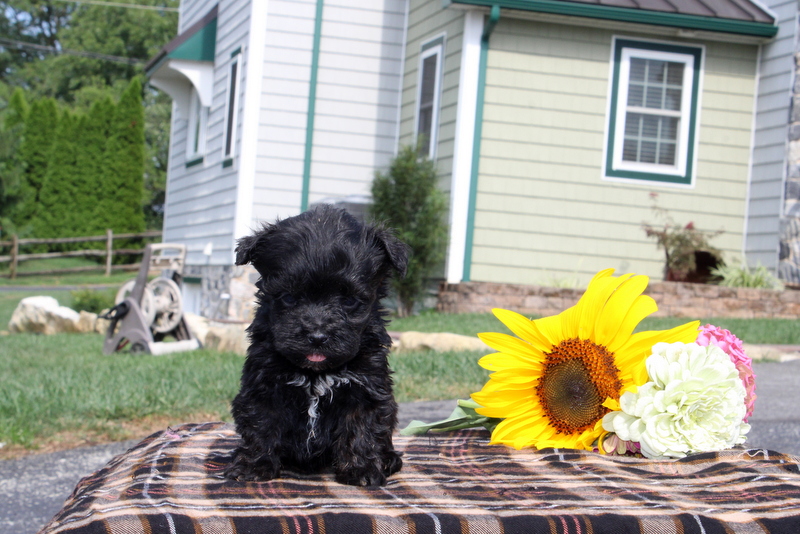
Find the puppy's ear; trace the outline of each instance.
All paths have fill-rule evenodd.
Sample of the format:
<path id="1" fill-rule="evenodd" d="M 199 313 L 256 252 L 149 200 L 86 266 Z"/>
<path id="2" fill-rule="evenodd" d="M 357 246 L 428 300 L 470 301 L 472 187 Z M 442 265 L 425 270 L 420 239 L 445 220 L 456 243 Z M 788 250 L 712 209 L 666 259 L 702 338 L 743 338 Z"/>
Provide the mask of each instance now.
<path id="1" fill-rule="evenodd" d="M 241 238 L 237 240 L 237 245 L 235 251 L 236 254 L 235 265 L 242 265 L 253 262 L 257 257 L 262 244 L 273 231 L 274 225 L 264 225 L 261 230 L 256 232 L 252 235 Z"/>
<path id="2" fill-rule="evenodd" d="M 378 229 L 376 232 L 376 238 L 387 255 L 389 266 L 395 270 L 402 279 L 406 274 L 409 256 L 411 252 L 410 247 L 395 237 L 391 231 L 384 229 Z"/>

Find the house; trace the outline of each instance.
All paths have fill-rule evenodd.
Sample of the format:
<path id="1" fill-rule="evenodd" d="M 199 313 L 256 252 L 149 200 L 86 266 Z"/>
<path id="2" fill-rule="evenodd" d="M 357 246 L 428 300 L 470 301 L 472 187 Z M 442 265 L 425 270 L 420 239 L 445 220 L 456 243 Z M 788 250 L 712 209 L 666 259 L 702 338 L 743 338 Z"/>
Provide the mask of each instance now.
<path id="1" fill-rule="evenodd" d="M 386 168 L 398 145 L 425 139 L 421 150 L 437 162 L 442 188 L 450 196 L 450 235 L 444 277 L 449 283 L 476 280 L 540 285 L 570 278 L 584 284 L 595 271 L 608 267 L 661 277 L 663 255 L 642 231 L 642 222 L 658 223 L 651 206 L 653 197 L 674 219 L 709 231 L 724 230 L 713 242 L 729 260 L 764 265 L 790 279 L 798 274 L 797 215 L 791 194 L 800 199 L 800 179 L 789 121 L 793 96 L 797 5 L 774 0 L 767 7 L 752 0 L 405 0 L 221 0 L 183 0 L 178 34 L 147 67 L 150 83 L 173 95 L 174 107 L 163 239 L 188 245 L 187 300 L 206 315 L 244 315 L 253 271 L 232 266 L 235 241 L 263 222 L 296 214 L 319 201 L 345 202 L 354 207 L 367 200 L 374 170 Z"/>

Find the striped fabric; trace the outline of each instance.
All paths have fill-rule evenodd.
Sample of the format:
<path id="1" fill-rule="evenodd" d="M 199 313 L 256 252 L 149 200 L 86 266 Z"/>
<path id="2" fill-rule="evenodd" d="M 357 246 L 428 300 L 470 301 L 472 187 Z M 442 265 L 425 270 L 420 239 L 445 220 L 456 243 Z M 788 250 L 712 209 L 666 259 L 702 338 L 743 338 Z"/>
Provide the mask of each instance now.
<path id="1" fill-rule="evenodd" d="M 395 437 L 395 447 L 404 454 L 404 468 L 382 488 L 359 488 L 337 484 L 331 474 L 315 475 L 285 474 L 283 478 L 263 483 L 238 483 L 220 476 L 238 437 L 230 425 L 220 423 L 188 424 L 152 435 L 93 475 L 82 480 L 61 511 L 40 533 L 137 533 L 294 534 L 427 533 L 670 534 L 713 534 L 800 533 L 800 458 L 762 450 L 736 450 L 695 455 L 682 460 L 658 462 L 644 459 L 608 457 L 593 453 L 568 450 L 519 451 L 489 445 L 486 431 L 472 430 L 426 437 Z"/>

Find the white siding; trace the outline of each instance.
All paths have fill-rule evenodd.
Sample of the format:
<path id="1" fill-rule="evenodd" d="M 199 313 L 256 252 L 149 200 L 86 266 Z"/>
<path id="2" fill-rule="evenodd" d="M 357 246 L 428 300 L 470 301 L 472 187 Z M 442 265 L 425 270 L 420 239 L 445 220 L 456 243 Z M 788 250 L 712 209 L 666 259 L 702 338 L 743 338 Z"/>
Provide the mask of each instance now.
<path id="1" fill-rule="evenodd" d="M 355 194 L 368 194 L 375 170 L 386 165 L 395 152 L 405 10 L 405 0 L 384 0 L 373 2 L 354 0 L 327 0 L 323 7 L 318 66 L 309 194 L 310 205 L 325 198 L 339 198 Z M 255 187 L 253 197 L 253 225 L 298 213 L 301 206 L 302 186 L 305 157 L 316 5 L 316 0 L 270 0 L 258 140 Z"/>
<path id="2" fill-rule="evenodd" d="M 222 168 L 223 133 L 227 98 L 228 77 L 231 52 L 245 43 L 248 35 L 250 6 L 248 0 L 232 0 L 219 4 L 213 98 L 208 120 L 207 147 L 202 164 L 186 167 L 186 153 L 187 123 L 173 115 L 164 224 L 164 241 L 184 243 L 188 247 L 187 264 L 205 264 L 209 260 L 201 253 L 208 242 L 213 243 L 213 255 L 209 263 L 219 265 L 229 265 L 233 252 L 233 223 L 236 206 L 236 166 Z M 211 0 L 185 0 L 181 5 L 179 31 L 183 31 L 210 11 L 218 2 Z M 240 89 L 244 86 L 247 54 L 243 47 L 242 75 Z"/>
<path id="3" fill-rule="evenodd" d="M 779 247 L 779 224 L 786 168 L 788 121 L 794 72 L 794 55 L 797 12 L 797 3 L 785 0 L 765 0 L 765 4 L 778 16 L 779 31 L 773 42 L 762 46 L 757 102 L 751 179 L 745 235 L 745 256 L 750 265 L 762 264 L 772 270 L 777 268 Z"/>

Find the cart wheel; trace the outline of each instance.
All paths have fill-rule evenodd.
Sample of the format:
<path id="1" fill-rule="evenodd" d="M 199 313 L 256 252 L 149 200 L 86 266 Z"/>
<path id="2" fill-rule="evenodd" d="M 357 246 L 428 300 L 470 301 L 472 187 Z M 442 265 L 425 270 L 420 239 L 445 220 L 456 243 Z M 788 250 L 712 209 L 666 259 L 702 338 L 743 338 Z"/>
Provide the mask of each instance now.
<path id="1" fill-rule="evenodd" d="M 155 318 L 156 312 L 156 308 L 154 305 L 154 297 L 149 285 L 145 287 L 140 308 L 144 320 L 147 325 L 151 325 Z M 130 296 L 135 284 L 135 280 L 129 280 L 121 286 L 116 295 L 115 300 L 115 304 L 118 304 Z"/>
<path id="2" fill-rule="evenodd" d="M 180 323 L 182 316 L 182 298 L 180 288 L 173 280 L 166 278 L 157 278 L 148 283 L 148 287 L 152 292 L 154 300 L 155 314 L 155 319 L 151 324 L 152 330 L 156 333 L 166 334 L 174 330 Z"/>

